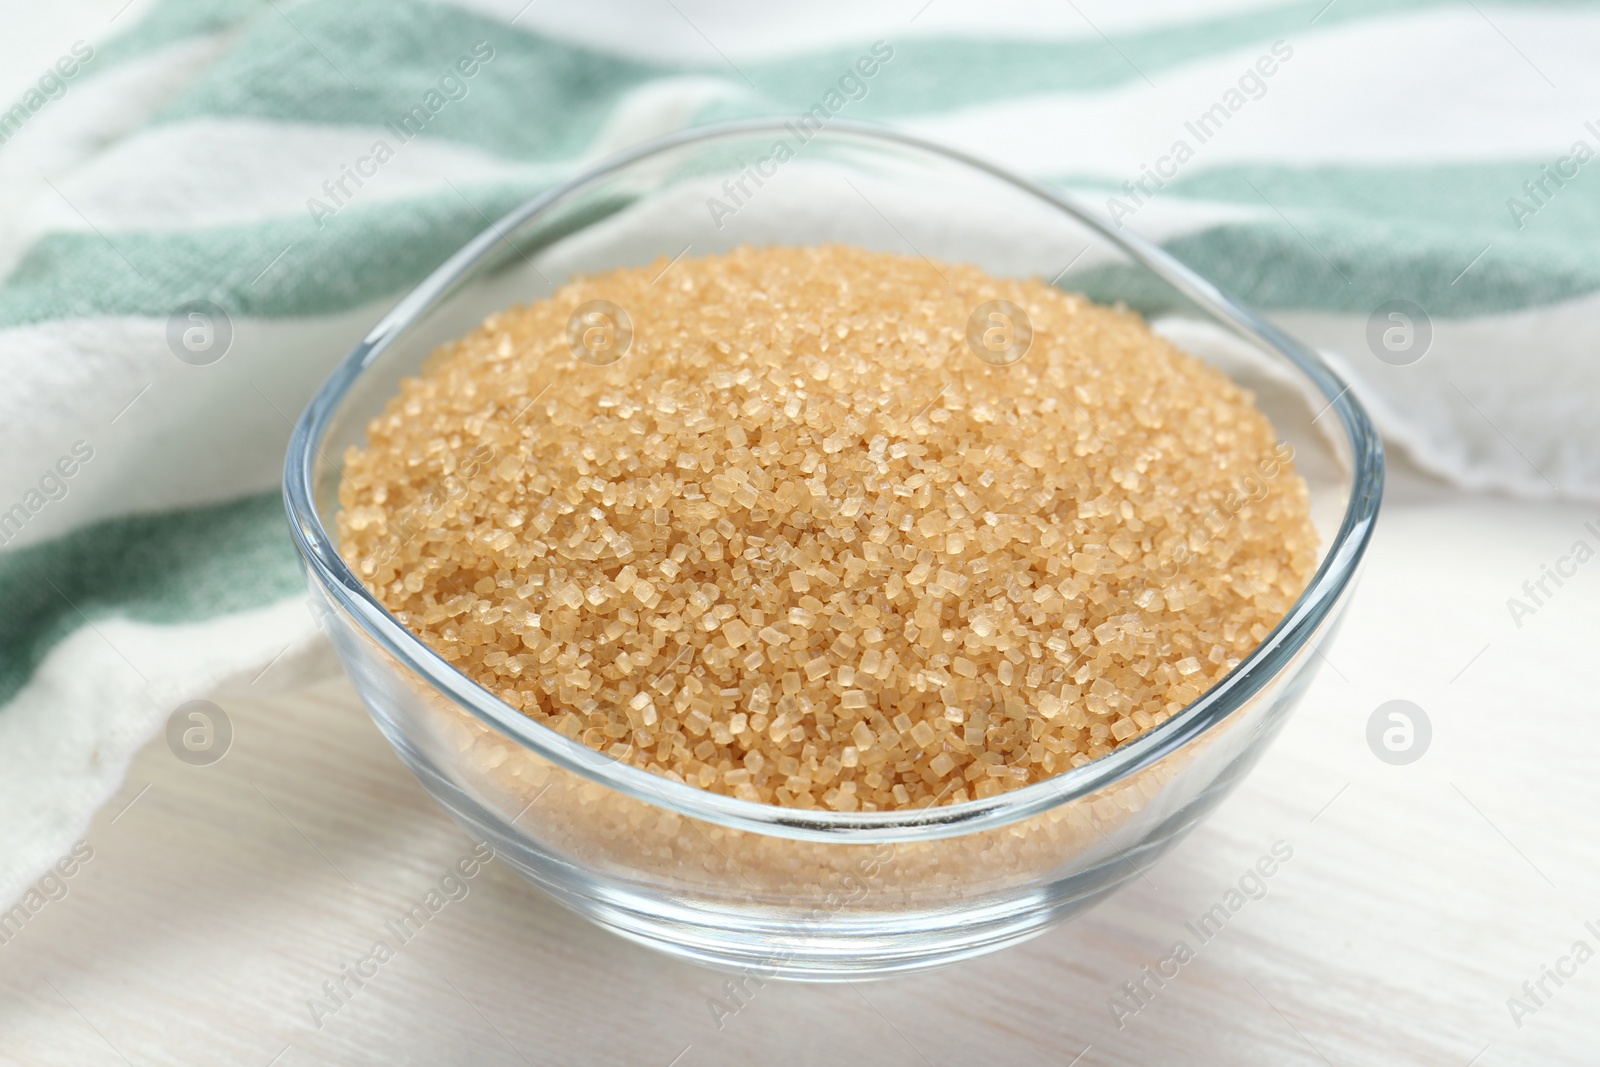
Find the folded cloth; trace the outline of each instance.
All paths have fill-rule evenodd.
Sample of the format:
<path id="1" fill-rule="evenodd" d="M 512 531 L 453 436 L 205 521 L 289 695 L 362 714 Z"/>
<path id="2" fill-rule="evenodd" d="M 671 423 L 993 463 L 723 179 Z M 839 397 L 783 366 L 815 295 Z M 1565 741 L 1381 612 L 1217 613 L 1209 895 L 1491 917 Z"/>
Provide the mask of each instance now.
<path id="1" fill-rule="evenodd" d="M 1593 352 L 1600 316 L 1600 112 L 1584 111 L 1600 82 L 1591 54 L 1600 26 L 1594 6 L 1360 0 L 1020 6 L 937 0 L 894 7 L 826 1 L 755 17 L 736 3 L 355 0 L 154 0 L 121 15 L 104 38 L 71 43 L 14 102 L 0 101 L 0 190 L 9 206 L 0 237 L 0 665 L 0 902 L 10 902 L 71 844 L 120 785 L 130 757 L 180 705 L 226 684 L 285 684 L 321 662 L 275 490 L 291 421 L 335 362 L 394 299 L 500 212 L 600 157 L 641 139 L 721 117 L 817 113 L 890 123 L 973 150 L 1052 184 L 1147 237 L 1331 354 L 1391 440 L 1423 467 L 1463 487 L 1537 496 L 1600 497 L 1600 364 Z"/>

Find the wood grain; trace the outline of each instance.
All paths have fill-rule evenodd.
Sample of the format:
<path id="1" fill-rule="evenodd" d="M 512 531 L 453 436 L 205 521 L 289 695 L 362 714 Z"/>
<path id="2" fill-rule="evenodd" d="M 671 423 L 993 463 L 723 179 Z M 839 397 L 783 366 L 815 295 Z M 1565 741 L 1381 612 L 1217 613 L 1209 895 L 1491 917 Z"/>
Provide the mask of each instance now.
<path id="1" fill-rule="evenodd" d="M 1506 1000 L 1571 948 L 1600 913 L 1593 653 L 1600 626 L 1600 563 L 1578 575 L 1518 630 L 1504 601 L 1582 533 L 1585 509 L 1448 499 L 1391 509 L 1346 627 L 1304 706 L 1241 790 L 1164 861 L 1089 915 L 1007 952 L 919 976 L 851 986 L 768 985 L 718 1028 L 708 1001 L 722 995 L 723 975 L 665 958 L 588 925 L 493 863 L 337 1012 L 314 1028 L 307 1003 L 472 846 L 401 768 L 341 678 L 287 695 L 219 695 L 237 730 L 231 751 L 212 767 L 185 766 L 157 738 L 136 759 L 121 797 L 100 814 L 86 839 L 95 855 L 0 953 L 0 1064 L 521 1064 L 958 1063 L 1441 1064 L 1593 1063 L 1600 1046 L 1600 960 L 1589 962 L 1516 1027 Z M 1413 699 L 1433 720 L 1433 746 L 1417 764 L 1389 767 L 1367 750 L 1365 722 L 1380 702 Z M 1215 938 L 1201 946 L 1186 929 L 1279 840 L 1294 854 Z M 1198 952 L 1119 1030 L 1107 1002 L 1183 937 Z"/>

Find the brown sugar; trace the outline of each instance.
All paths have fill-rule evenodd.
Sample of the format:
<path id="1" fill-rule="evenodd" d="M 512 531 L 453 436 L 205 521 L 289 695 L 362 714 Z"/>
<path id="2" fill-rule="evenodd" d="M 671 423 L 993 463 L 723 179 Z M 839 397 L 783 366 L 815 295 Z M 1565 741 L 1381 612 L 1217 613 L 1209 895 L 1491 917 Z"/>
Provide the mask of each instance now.
<path id="1" fill-rule="evenodd" d="M 375 597 L 435 651 L 515 709 L 609 756 L 699 788 L 760 802 L 846 811 L 898 809 L 987 797 L 1085 764 L 1172 716 L 1222 677 L 1265 637 L 1302 590 L 1317 558 L 1307 488 L 1247 391 L 1153 333 L 1140 317 L 1035 282 L 994 278 L 975 268 L 840 246 L 748 249 L 574 280 L 547 299 L 507 310 L 435 352 L 346 456 L 340 495 L 340 550 Z M 1025 356 L 1004 366 L 975 354 L 967 323 L 988 301 L 1010 301 L 1032 326 Z M 568 322 L 587 305 L 603 315 Z"/>

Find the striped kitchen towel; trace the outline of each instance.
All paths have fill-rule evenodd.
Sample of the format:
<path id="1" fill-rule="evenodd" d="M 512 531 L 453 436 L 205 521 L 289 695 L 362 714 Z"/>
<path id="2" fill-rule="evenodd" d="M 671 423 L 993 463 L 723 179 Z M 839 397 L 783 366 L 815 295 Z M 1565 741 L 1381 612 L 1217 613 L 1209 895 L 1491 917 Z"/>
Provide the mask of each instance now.
<path id="1" fill-rule="evenodd" d="M 0 109 L 0 609 L 0 901 L 10 902 L 66 850 L 120 784 L 129 759 L 179 705 L 230 681 L 294 679 L 319 658 L 276 493 L 289 427 L 318 382 L 395 298 L 501 211 L 598 158 L 647 137 L 713 119 L 811 110 L 897 125 L 981 153 L 1062 188 L 1168 249 L 1338 360 L 1398 451 L 1457 487 L 1539 496 L 1600 497 L 1600 109 L 1600 10 L 1590 3 L 1414 0 L 1191 0 L 1130 5 L 1096 0 L 1058 6 L 934 0 L 871 4 L 825 0 L 763 13 L 723 0 L 306 0 L 138 0 L 109 25 L 88 26 Z M 851 74 L 870 53 L 873 76 Z"/>

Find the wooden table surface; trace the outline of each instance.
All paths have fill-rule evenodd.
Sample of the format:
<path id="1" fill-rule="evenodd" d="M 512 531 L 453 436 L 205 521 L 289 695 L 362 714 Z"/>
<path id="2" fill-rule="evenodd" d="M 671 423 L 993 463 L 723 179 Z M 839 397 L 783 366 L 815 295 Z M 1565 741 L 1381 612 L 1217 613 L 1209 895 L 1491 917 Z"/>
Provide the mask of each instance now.
<path id="1" fill-rule="evenodd" d="M 342 678 L 280 695 L 218 694 L 236 729 L 230 752 L 211 767 L 184 765 L 158 737 L 137 757 L 121 795 L 98 816 L 85 840 L 93 854 L 19 935 L 0 947 L 0 1062 L 8 1064 L 515 1064 L 956 1063 L 1141 1064 L 1575 1064 L 1600 1062 L 1600 962 L 1569 958 L 1578 940 L 1600 951 L 1594 640 L 1600 633 L 1600 565 L 1574 579 L 1518 630 L 1504 601 L 1577 538 L 1595 509 L 1456 499 L 1391 507 L 1347 625 L 1309 697 L 1257 770 L 1211 819 L 1153 869 L 1095 910 L 1022 946 L 944 969 L 889 981 L 821 986 L 770 983 L 721 1024 L 710 1007 L 724 976 L 638 947 L 576 918 L 494 862 L 320 1028 L 306 1004 L 472 846 L 400 766 Z M 1280 840 L 1294 855 L 1216 937 L 1119 1028 L 1108 1006 L 1204 912 Z M 1395 697 L 1416 701 L 1433 722 L 1432 746 L 1417 763 L 1391 767 L 1368 750 L 1366 724 L 1375 707 Z M 1565 957 L 1565 977 L 1516 1020 L 1507 1001 Z"/>

